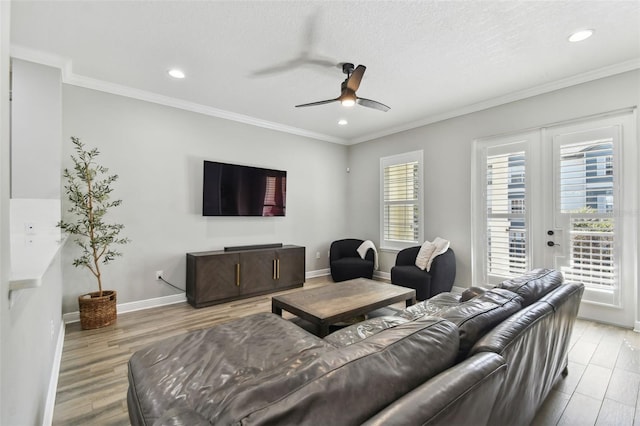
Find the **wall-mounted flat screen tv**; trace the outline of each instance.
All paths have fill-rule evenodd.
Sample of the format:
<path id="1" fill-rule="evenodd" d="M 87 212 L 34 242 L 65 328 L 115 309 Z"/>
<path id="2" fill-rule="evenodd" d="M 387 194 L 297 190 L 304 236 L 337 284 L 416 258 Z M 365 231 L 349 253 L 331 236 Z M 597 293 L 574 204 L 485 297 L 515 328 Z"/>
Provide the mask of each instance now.
<path id="1" fill-rule="evenodd" d="M 209 161 L 204 161 L 203 178 L 203 216 L 285 216 L 286 206 L 286 171 Z"/>

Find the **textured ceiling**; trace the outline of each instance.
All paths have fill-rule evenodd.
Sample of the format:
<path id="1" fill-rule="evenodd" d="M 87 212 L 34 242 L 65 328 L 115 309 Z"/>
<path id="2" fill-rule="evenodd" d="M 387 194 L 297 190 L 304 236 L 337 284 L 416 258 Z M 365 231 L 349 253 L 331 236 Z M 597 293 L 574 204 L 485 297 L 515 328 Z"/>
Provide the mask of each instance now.
<path id="1" fill-rule="evenodd" d="M 254 1 L 108 1 L 12 1 L 11 40 L 14 56 L 30 59 L 55 58 L 67 61 L 68 82 L 93 87 L 120 88 L 121 92 L 161 94 L 163 100 L 195 110 L 290 131 L 340 143 L 352 143 L 397 131 L 465 110 L 476 104 L 485 105 L 576 81 L 640 67 L 640 1 L 568 1 Z M 338 63 L 351 62 L 368 66 L 357 95 L 382 102 L 392 107 L 388 113 L 358 106 L 348 109 L 337 103 L 298 109 L 293 105 L 338 97 L 343 76 Z M 596 29 L 594 37 L 581 43 L 567 43 L 568 34 L 583 27 Z M 183 69 L 188 77 L 177 82 L 165 74 L 171 66 Z M 337 126 L 340 118 L 348 119 L 348 126 Z"/>

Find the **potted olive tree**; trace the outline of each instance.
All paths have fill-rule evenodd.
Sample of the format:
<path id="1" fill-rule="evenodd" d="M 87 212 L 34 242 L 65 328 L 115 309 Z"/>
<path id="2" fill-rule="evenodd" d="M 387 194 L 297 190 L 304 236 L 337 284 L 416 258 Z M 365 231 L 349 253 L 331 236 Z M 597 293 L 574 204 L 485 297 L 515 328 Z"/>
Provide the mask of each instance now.
<path id="1" fill-rule="evenodd" d="M 118 175 L 108 175 L 108 169 L 95 163 L 99 152 L 96 148 L 88 150 L 78 137 L 70 137 L 77 155 L 70 155 L 74 165 L 73 170 L 65 169 L 63 175 L 66 182 L 64 189 L 70 203 L 68 211 L 71 217 L 62 219 L 57 226 L 72 236 L 81 250 L 81 254 L 73 260 L 74 267 L 87 267 L 97 281 L 98 290 L 78 297 L 81 329 L 93 329 L 103 327 L 114 323 L 117 317 L 116 304 L 116 290 L 103 290 L 101 264 L 107 264 L 122 254 L 113 248 L 114 246 L 128 243 L 129 239 L 118 236 L 125 225 L 105 223 L 105 216 L 110 209 L 121 204 L 121 200 L 109 200 L 112 191 L 111 184 L 118 179 Z"/>

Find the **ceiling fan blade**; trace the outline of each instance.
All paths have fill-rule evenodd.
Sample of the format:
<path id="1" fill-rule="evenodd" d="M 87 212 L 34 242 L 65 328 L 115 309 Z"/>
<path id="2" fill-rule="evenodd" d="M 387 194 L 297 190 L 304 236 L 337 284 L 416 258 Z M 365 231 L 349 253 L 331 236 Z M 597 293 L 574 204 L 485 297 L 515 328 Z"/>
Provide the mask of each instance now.
<path id="1" fill-rule="evenodd" d="M 358 97 L 356 102 L 360 105 L 371 108 L 386 112 L 391 109 L 390 108 L 390 107 L 386 105 L 376 101 L 364 98 L 362 98 Z"/>
<path id="2" fill-rule="evenodd" d="M 355 92 L 358 88 L 360 84 L 361 80 L 366 69 L 367 68 L 363 65 L 358 65 L 349 78 L 347 82 L 347 87 Z"/>
<path id="3" fill-rule="evenodd" d="M 334 99 L 320 101 L 304 104 L 297 105 L 294 107 L 304 107 L 320 105 L 326 104 L 338 101 L 340 99 L 338 98 Z"/>

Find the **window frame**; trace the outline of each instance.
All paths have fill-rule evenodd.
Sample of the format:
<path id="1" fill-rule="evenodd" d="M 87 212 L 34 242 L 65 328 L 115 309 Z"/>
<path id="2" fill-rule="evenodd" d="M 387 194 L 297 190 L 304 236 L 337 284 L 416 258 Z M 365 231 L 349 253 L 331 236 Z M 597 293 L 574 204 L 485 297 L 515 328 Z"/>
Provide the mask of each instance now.
<path id="1" fill-rule="evenodd" d="M 379 173 L 380 179 L 379 191 L 380 197 L 380 217 L 379 222 L 380 248 L 388 250 L 397 251 L 413 246 L 420 245 L 424 240 L 424 206 L 423 202 L 424 196 L 424 171 L 423 150 L 418 150 L 399 154 L 393 155 L 380 158 L 380 169 Z M 385 239 L 385 208 L 389 203 L 385 202 L 384 194 L 385 182 L 385 167 L 410 163 L 418 162 L 417 197 L 416 204 L 418 209 L 417 234 L 417 241 L 406 241 Z"/>

